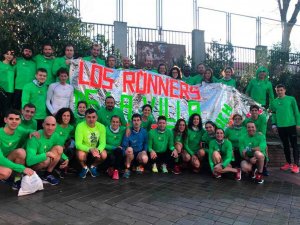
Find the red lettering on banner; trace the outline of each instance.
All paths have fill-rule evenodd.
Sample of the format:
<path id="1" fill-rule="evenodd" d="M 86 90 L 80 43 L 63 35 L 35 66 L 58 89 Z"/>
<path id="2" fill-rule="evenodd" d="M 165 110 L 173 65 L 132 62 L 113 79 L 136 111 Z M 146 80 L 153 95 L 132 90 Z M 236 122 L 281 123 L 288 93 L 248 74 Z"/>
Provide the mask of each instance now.
<path id="1" fill-rule="evenodd" d="M 164 82 L 162 78 L 163 77 L 158 77 L 158 94 L 161 95 L 163 90 L 165 96 L 169 96 L 168 90 L 169 88 L 169 83 L 170 79 L 166 78 L 165 80 L 165 84 Z"/>
<path id="2" fill-rule="evenodd" d="M 158 88 L 157 86 L 158 76 L 153 76 L 150 74 L 148 74 L 147 79 L 147 93 L 151 93 L 155 95 L 158 93 Z M 154 77 L 154 81 L 153 79 Z"/>
<path id="3" fill-rule="evenodd" d="M 180 97 L 181 99 L 185 98 L 187 100 L 191 99 L 190 98 L 188 92 L 188 87 L 189 85 L 184 82 L 180 82 L 181 87 L 180 90 Z"/>
<path id="4" fill-rule="evenodd" d="M 101 88 L 102 86 L 102 81 L 103 67 L 96 64 L 92 64 L 91 69 L 91 75 L 90 82 L 90 86 L 97 88 Z"/>
<path id="5" fill-rule="evenodd" d="M 103 73 L 103 75 L 102 88 L 110 90 L 112 89 L 114 81 L 113 79 L 108 77 L 107 74 L 108 73 L 113 73 L 113 70 L 111 68 L 103 67 L 104 68 Z M 105 85 L 104 82 L 108 82 L 108 85 Z"/>
<path id="6" fill-rule="evenodd" d="M 146 94 L 146 86 L 147 76 L 149 76 L 149 74 L 146 74 L 148 73 L 141 71 L 143 70 L 141 70 L 136 73 L 137 77 L 136 82 L 137 82 L 136 87 L 136 92 L 140 94 Z"/>
<path id="7" fill-rule="evenodd" d="M 190 86 L 189 91 L 193 96 L 191 97 L 193 101 L 194 100 L 200 101 L 201 99 L 200 90 L 198 86 Z"/>
<path id="8" fill-rule="evenodd" d="M 89 81 L 85 81 L 84 78 L 84 62 L 81 60 L 80 59 L 79 66 L 79 74 L 78 83 L 81 85 L 89 85 Z"/>
<path id="9" fill-rule="evenodd" d="M 135 76 L 135 72 L 131 71 L 123 71 L 123 92 L 127 92 L 127 85 L 129 90 L 129 91 L 134 93 L 135 91 L 135 90 L 134 86 L 136 81 Z"/>
<path id="10" fill-rule="evenodd" d="M 180 82 L 177 80 L 171 79 L 170 82 L 170 97 L 179 98 L 179 95 L 174 93 L 174 92 L 179 90 L 178 87 L 178 85 L 180 89 Z"/>

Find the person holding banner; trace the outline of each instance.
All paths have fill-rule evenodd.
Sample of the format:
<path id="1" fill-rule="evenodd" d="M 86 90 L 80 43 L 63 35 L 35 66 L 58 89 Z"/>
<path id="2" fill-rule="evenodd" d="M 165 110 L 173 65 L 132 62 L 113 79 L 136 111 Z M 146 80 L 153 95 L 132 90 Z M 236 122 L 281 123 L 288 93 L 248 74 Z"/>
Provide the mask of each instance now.
<path id="1" fill-rule="evenodd" d="M 197 73 L 194 77 L 191 78 L 190 84 L 193 85 L 201 84 L 204 77 L 205 72 L 206 68 L 205 64 L 203 63 L 199 63 L 197 66 L 197 71 L 198 75 Z"/>
<path id="2" fill-rule="evenodd" d="M 191 77 L 191 67 L 188 65 L 184 65 L 183 69 L 182 80 L 188 84 L 194 85 L 193 84 L 193 77 Z"/>
<path id="3" fill-rule="evenodd" d="M 202 137 L 204 133 L 204 131 L 202 127 L 202 120 L 200 115 L 196 113 L 195 113 L 190 116 L 188 123 L 188 135 L 186 141 L 184 145 L 185 150 L 184 150 L 182 155 L 183 161 L 187 163 L 191 163 L 194 172 L 198 173 L 200 170 L 201 161 L 205 155 L 205 150 L 201 149 L 201 145 Z"/>
<path id="4" fill-rule="evenodd" d="M 119 108 L 115 107 L 115 100 L 113 96 L 107 96 L 105 100 L 105 108 L 103 105 L 97 112 L 98 118 L 98 122 L 99 122 L 105 126 L 109 126 L 110 125 L 111 117 L 115 115 L 119 116 L 121 119 L 121 126 L 126 126 L 127 124 L 123 111 Z"/>
<path id="5" fill-rule="evenodd" d="M 92 108 L 86 110 L 85 115 L 85 120 L 77 125 L 75 132 L 75 144 L 77 151 L 77 155 L 79 162 L 82 167 L 81 171 L 78 176 L 83 179 L 86 178 L 87 173 L 91 172 L 90 173 L 92 177 L 96 177 L 100 175 L 97 170 L 97 166 L 104 161 L 107 157 L 107 152 L 105 151 L 106 141 L 106 130 L 103 124 L 97 122 L 97 115 L 96 111 Z M 90 155 L 93 161 L 90 167 L 88 169 L 87 162 L 87 156 Z"/>
<path id="6" fill-rule="evenodd" d="M 256 71 L 256 78 L 252 79 L 249 83 L 246 90 L 246 94 L 250 97 L 255 101 L 261 104 L 262 106 L 267 108 L 267 94 L 269 97 L 269 105 L 271 104 L 274 99 L 274 96 L 272 84 L 269 80 L 269 72 L 267 68 L 263 66 L 260 66 Z"/>
<path id="7" fill-rule="evenodd" d="M 182 78 L 182 74 L 179 67 L 177 66 L 173 66 L 170 71 L 169 74 L 169 75 L 171 78 L 181 80 Z"/>
<path id="8" fill-rule="evenodd" d="M 52 73 L 53 77 L 56 77 L 57 73 L 60 68 L 64 68 L 68 71 L 70 70 L 71 60 L 75 59 L 74 58 L 74 46 L 71 44 L 67 44 L 64 49 L 64 56 L 55 58 L 53 64 L 52 69 Z"/>
<path id="9" fill-rule="evenodd" d="M 241 169 L 232 168 L 231 163 L 233 159 L 232 145 L 230 141 L 226 139 L 224 139 L 224 130 L 220 128 L 217 128 L 215 132 L 215 136 L 216 136 L 215 140 L 210 141 L 209 146 L 209 152 L 208 157 L 210 166 L 213 174 L 215 178 L 221 178 L 221 174 L 229 172 L 235 173 L 235 179 L 237 180 L 241 180 Z"/>
<path id="10" fill-rule="evenodd" d="M 123 57 L 122 60 L 122 67 L 118 69 L 125 70 L 129 70 L 134 69 L 136 68 L 132 68 L 132 62 L 130 58 L 128 57 Z"/>
<path id="11" fill-rule="evenodd" d="M 157 70 L 153 68 L 153 59 L 152 57 L 147 55 L 145 58 L 145 65 L 144 70 L 149 71 L 156 73 L 158 73 L 158 72 Z"/>
<path id="12" fill-rule="evenodd" d="M 163 75 L 167 75 L 167 67 L 165 63 L 161 63 L 160 65 L 159 63 L 157 70 L 159 74 Z"/>
<path id="13" fill-rule="evenodd" d="M 263 171 L 264 163 L 266 156 L 266 149 L 267 145 L 265 137 L 266 136 L 261 133 L 256 131 L 256 127 L 254 122 L 248 122 L 246 126 L 247 128 L 247 133 L 243 136 L 240 139 L 240 145 L 239 149 L 242 156 L 244 160 L 241 163 L 241 167 L 242 171 L 249 174 L 249 173 L 254 172 L 253 173 L 252 179 L 253 177 L 255 179 L 256 183 L 261 184 L 264 182 L 263 175 Z M 256 165 L 256 169 L 253 171 L 253 167 L 255 167 Z"/>
<path id="14" fill-rule="evenodd" d="M 175 147 L 174 151 L 176 151 L 178 156 L 175 160 L 175 164 L 173 170 L 171 171 L 175 174 L 179 174 L 181 173 L 181 169 L 179 164 L 179 158 L 180 154 L 182 154 L 184 147 L 184 143 L 186 142 L 188 129 L 187 126 L 186 121 L 183 119 L 178 119 L 173 130 L 174 136 L 174 147 Z"/>
<path id="15" fill-rule="evenodd" d="M 235 79 L 232 78 L 232 77 L 234 73 L 234 71 L 232 67 L 226 67 L 222 72 L 223 78 L 221 78 L 218 82 L 226 85 L 231 86 L 235 88 L 236 88 L 236 83 Z"/>
<path id="16" fill-rule="evenodd" d="M 92 45 L 90 53 L 92 54 L 89 56 L 83 57 L 83 60 L 88 61 L 92 63 L 94 63 L 105 66 L 105 60 L 101 59 L 99 56 L 101 51 L 99 50 L 101 50 L 101 46 L 98 44 L 96 43 Z"/>
<path id="17" fill-rule="evenodd" d="M 217 80 L 213 75 L 213 70 L 211 68 L 207 68 L 205 71 L 203 79 L 201 83 L 203 84 L 204 83 L 208 84 L 211 83 L 216 83 L 217 81 Z"/>
<path id="18" fill-rule="evenodd" d="M 148 143 L 150 156 L 152 163 L 152 170 L 153 174 L 158 172 L 157 165 L 158 163 L 161 167 L 162 174 L 163 173 L 168 173 L 167 165 L 172 168 L 174 163 L 174 158 L 178 158 L 178 153 L 176 149 L 174 147 L 174 139 L 172 131 L 166 128 L 167 123 L 166 121 L 166 117 L 164 116 L 159 116 L 157 120 L 157 128 L 150 131 L 149 134 L 149 139 Z"/>
<path id="19" fill-rule="evenodd" d="M 131 131 L 129 136 L 124 136 L 122 143 L 123 154 L 125 157 L 125 171 L 123 175 L 124 178 L 129 178 L 131 174 L 130 169 L 131 165 L 134 160 L 137 165 L 136 170 L 136 172 L 140 174 L 143 173 L 144 169 L 144 165 L 146 165 L 148 161 L 147 151 L 148 149 L 148 136 L 147 131 L 143 128 L 141 127 L 142 119 L 141 115 L 137 113 L 134 113 L 131 118 L 132 122 L 132 126 Z"/>
<path id="20" fill-rule="evenodd" d="M 112 69 L 116 69 L 116 65 L 117 61 L 116 57 L 114 55 L 110 55 L 107 57 L 106 66 Z"/>

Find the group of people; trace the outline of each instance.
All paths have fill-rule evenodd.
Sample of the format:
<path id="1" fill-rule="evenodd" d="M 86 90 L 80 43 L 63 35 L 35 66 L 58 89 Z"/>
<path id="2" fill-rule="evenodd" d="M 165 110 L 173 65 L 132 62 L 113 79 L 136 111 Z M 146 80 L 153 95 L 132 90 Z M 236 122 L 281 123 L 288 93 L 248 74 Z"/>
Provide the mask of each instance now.
<path id="1" fill-rule="evenodd" d="M 4 60 L 0 64 L 0 74 L 2 126 L 0 130 L 0 180 L 12 183 L 13 190 L 19 188 L 23 174 L 31 175 L 36 171 L 43 180 L 53 185 L 58 184 L 70 167 L 79 167 L 78 176 L 83 179 L 89 174 L 93 177 L 98 177 L 100 164 L 113 179 L 119 179 L 120 172 L 124 178 L 130 178 L 132 171 L 142 175 L 145 167 L 150 166 L 153 173 L 168 173 L 170 169 L 175 174 L 180 174 L 183 167 L 198 173 L 207 164 L 215 178 L 219 178 L 225 173 L 233 173 L 236 180 L 241 180 L 241 173 L 249 174 L 257 183 L 264 183 L 263 174 L 267 174 L 268 157 L 266 139 L 267 119 L 264 113 L 260 114 L 261 107 L 254 105 L 250 107 L 250 117 L 245 119 L 242 115 L 236 114 L 232 116 L 233 124 L 224 130 L 216 127 L 213 121 L 206 121 L 203 125 L 201 115 L 192 114 L 187 121 L 179 119 L 172 130 L 167 127 L 167 118 L 162 115 L 154 119 L 151 105 L 145 104 L 139 112 L 134 114 L 126 121 L 123 111 L 115 106 L 115 99 L 111 96 L 106 97 L 105 103 L 98 111 L 89 107 L 85 101 L 79 101 L 74 108 L 73 87 L 68 83 L 70 63 L 74 56 L 74 46 L 66 45 L 64 57 L 54 58 L 52 46 L 45 43 L 42 54 L 32 57 L 32 49 L 28 46 L 24 46 L 21 58 L 14 59 L 14 51 L 10 50 L 3 53 Z M 287 163 L 280 168 L 299 174 L 299 153 L 297 147 L 297 129 L 300 124 L 299 112 L 295 98 L 285 94 L 286 90 L 282 84 L 275 88 L 278 97 L 274 99 L 272 84 L 267 80 L 268 70 L 264 67 L 259 67 L 255 78 L 249 83 L 246 93 L 263 106 L 269 105 L 272 112 L 272 127 L 279 135 L 283 143 Z M 198 75 L 190 77 L 190 66 L 183 67 L 183 75 L 177 66 L 171 68 L 169 75 L 175 79 L 181 79 L 192 85 L 207 83 L 218 82 L 235 87 L 236 83 L 232 77 L 233 69 L 229 67 L 225 68 L 223 78 L 217 81 L 211 69 L 206 69 L 204 64 L 198 64 L 197 69 Z M 82 59 L 105 66 L 105 61 L 99 58 L 100 45 L 94 44 L 91 49 L 91 55 Z M 161 63 L 155 71 L 152 58 L 145 57 L 145 70 L 167 75 L 167 67 Z M 121 70 L 132 69 L 130 58 L 124 56 Z M 115 68 L 116 60 L 115 56 L 109 56 L 106 61 L 106 67 Z M 294 164 L 291 160 L 289 141 L 293 148 Z"/>

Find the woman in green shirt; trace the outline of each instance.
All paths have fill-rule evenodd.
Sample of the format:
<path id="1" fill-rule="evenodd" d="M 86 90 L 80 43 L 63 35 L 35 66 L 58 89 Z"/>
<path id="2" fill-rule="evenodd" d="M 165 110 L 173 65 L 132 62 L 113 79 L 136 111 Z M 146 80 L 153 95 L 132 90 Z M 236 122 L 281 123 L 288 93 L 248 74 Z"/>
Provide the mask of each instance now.
<path id="1" fill-rule="evenodd" d="M 216 139 L 211 141 L 209 145 L 209 162 L 212 172 L 216 179 L 217 178 L 221 178 L 221 174 L 224 173 L 230 172 L 235 173 L 236 177 L 236 180 L 241 180 L 241 169 L 237 168 L 232 168 L 231 163 L 232 159 L 233 161 L 232 145 L 230 141 L 226 139 L 224 139 L 224 130 L 220 128 L 216 128 Z"/>
<path id="2" fill-rule="evenodd" d="M 76 126 L 81 122 L 85 120 L 85 112 L 87 108 L 87 102 L 85 101 L 79 101 L 77 104 L 77 113 L 75 114 Z"/>
<path id="3" fill-rule="evenodd" d="M 204 131 L 202 127 L 202 120 L 200 115 L 196 113 L 195 113 L 190 116 L 188 123 L 188 133 L 187 138 L 184 144 L 184 149 L 182 155 L 183 161 L 187 163 L 191 163 L 194 172 L 198 173 L 200 170 L 200 163 L 204 156 L 205 156 L 205 152 L 200 146 L 202 138 Z"/>
<path id="4" fill-rule="evenodd" d="M 208 84 L 211 83 L 215 83 L 216 81 L 214 77 L 213 76 L 213 70 L 211 68 L 207 68 L 205 71 L 202 82 L 202 84 L 204 83 Z"/>
<path id="5" fill-rule="evenodd" d="M 205 124 L 205 132 L 202 137 L 201 146 L 201 147 L 205 152 L 207 155 L 209 151 L 209 145 L 210 141 L 215 139 L 215 135 L 216 125 L 211 121 L 207 121 Z"/>
<path id="6" fill-rule="evenodd" d="M 156 122 L 152 114 L 152 106 L 149 104 L 147 104 L 142 107 L 142 122 L 141 127 L 142 127 L 147 130 L 148 133 L 152 128 L 152 127 L 155 123 L 156 126 Z"/>
<path id="7" fill-rule="evenodd" d="M 234 72 L 233 68 L 229 67 L 226 67 L 222 72 L 223 78 L 221 78 L 218 82 L 226 85 L 231 86 L 235 88 L 236 88 L 236 82 L 234 78 L 232 78 L 232 77 L 234 73 Z"/>

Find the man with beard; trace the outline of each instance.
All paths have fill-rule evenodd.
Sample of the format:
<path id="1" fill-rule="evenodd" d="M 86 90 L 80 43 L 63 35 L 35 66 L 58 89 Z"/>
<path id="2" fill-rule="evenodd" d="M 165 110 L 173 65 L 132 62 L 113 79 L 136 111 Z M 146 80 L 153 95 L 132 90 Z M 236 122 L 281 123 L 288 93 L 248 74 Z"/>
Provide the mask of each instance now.
<path id="1" fill-rule="evenodd" d="M 97 64 L 105 66 L 105 60 L 102 59 L 98 56 L 100 56 L 100 52 L 101 46 L 98 44 L 93 44 L 91 50 L 91 55 L 89 56 L 84 57 L 83 60 L 88 61 L 92 63 L 97 63 Z"/>
<path id="2" fill-rule="evenodd" d="M 54 61 L 52 68 L 52 76 L 56 77 L 57 72 L 60 68 L 64 68 L 68 70 L 66 71 L 69 71 L 71 63 L 71 59 L 72 61 L 74 58 L 74 46 L 71 44 L 67 44 L 64 49 L 64 53 L 65 55 L 61 57 L 57 57 Z"/>
<path id="3" fill-rule="evenodd" d="M 131 68 L 132 61 L 131 60 L 129 57 L 123 57 L 122 62 L 122 68 L 119 69 L 126 70 L 134 69 L 135 68 Z"/>
<path id="4" fill-rule="evenodd" d="M 153 58 L 150 56 L 146 56 L 145 59 L 145 66 L 144 70 L 149 71 L 156 73 L 158 73 L 158 72 L 157 70 L 153 68 Z"/>
<path id="5" fill-rule="evenodd" d="M 46 108 L 46 104 L 45 104 L 47 97 L 47 87 L 45 83 L 47 76 L 47 72 L 45 69 L 41 68 L 37 70 L 36 74 L 36 78 L 32 82 L 25 85 L 24 88 L 22 95 L 22 106 L 24 107 L 26 104 L 31 103 L 39 107 L 36 108 L 36 112 L 34 117 L 37 121 L 38 126 L 38 130 L 42 128 L 42 124 L 44 119 L 47 115 Z"/>
<path id="6" fill-rule="evenodd" d="M 48 76 L 47 77 L 46 84 L 47 86 L 54 82 L 55 82 L 56 77 L 52 76 L 52 68 L 54 60 L 53 51 L 51 44 L 47 44 L 49 43 L 43 45 L 43 47 L 42 54 L 40 54 L 36 55 L 33 59 L 36 63 L 36 67 L 37 69 L 42 68 L 46 69 L 47 71 Z"/>
<path id="7" fill-rule="evenodd" d="M 24 45 L 23 48 L 22 53 L 22 57 L 17 59 L 16 67 L 15 84 L 15 88 L 13 100 L 13 108 L 20 110 L 21 108 L 21 99 L 23 87 L 27 84 L 31 82 L 34 78 L 36 70 L 36 63 L 32 60 L 32 56 L 33 52 L 32 51 L 32 47 L 28 45 Z"/>
<path id="8" fill-rule="evenodd" d="M 120 117 L 122 126 L 126 126 L 126 122 L 125 117 L 123 111 L 119 108 L 115 107 L 115 100 L 113 96 L 107 96 L 105 100 L 105 108 L 103 105 L 97 112 L 98 118 L 98 122 L 99 122 L 105 126 L 109 126 L 112 116 L 116 115 Z"/>

